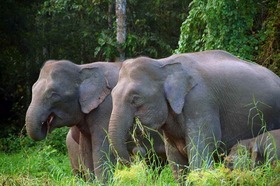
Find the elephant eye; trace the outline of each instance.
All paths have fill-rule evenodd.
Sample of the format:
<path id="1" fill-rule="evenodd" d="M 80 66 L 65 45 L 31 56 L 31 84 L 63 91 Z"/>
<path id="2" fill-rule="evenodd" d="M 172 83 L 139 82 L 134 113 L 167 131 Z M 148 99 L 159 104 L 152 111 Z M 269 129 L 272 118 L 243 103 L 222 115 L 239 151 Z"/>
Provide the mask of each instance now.
<path id="1" fill-rule="evenodd" d="M 142 100 L 140 96 L 139 95 L 135 95 L 135 93 L 132 97 L 131 102 L 132 105 L 138 107 L 136 106 L 140 106 L 142 104 Z"/>
<path id="2" fill-rule="evenodd" d="M 60 100 L 61 96 L 57 93 L 55 92 L 51 92 L 48 97 L 50 99 L 51 99 L 56 102 Z"/>

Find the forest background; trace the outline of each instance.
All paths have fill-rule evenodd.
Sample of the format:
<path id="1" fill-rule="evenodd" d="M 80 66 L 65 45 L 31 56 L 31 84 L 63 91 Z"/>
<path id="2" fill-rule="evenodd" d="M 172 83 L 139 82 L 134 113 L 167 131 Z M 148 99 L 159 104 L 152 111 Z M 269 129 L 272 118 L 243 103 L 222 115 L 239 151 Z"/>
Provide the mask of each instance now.
<path id="1" fill-rule="evenodd" d="M 0 122 L 0 151 L 9 152 L 16 150 L 8 143 L 15 137 L 25 135 L 24 125 L 25 113 L 31 99 L 31 88 L 38 76 L 41 67 L 47 59 L 67 59 L 78 64 L 88 63 L 98 61 L 118 61 L 120 47 L 125 54 L 125 58 L 141 56 L 148 56 L 154 58 L 168 57 L 174 53 L 191 52 L 212 49 L 221 49 L 226 50 L 239 57 L 247 60 L 256 62 L 270 69 L 280 76 L 280 0 L 235 0 L 231 1 L 225 0 L 147 0 L 143 1 L 137 0 L 126 0 L 126 41 L 120 45 L 116 39 L 116 23 L 115 0 L 31 0 L 27 1 L 15 0 L 5 0 L 0 2 L 0 13 L 1 17 L 0 28 Z"/>

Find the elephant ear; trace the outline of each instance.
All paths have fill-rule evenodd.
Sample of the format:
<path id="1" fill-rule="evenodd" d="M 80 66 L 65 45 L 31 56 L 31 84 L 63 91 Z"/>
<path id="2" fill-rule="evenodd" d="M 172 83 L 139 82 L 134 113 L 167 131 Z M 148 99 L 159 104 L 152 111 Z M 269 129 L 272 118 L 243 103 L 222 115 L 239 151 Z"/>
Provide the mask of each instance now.
<path id="1" fill-rule="evenodd" d="M 172 73 L 168 75 L 164 83 L 164 89 L 166 97 L 171 107 L 176 114 L 180 114 L 182 111 L 185 101 L 185 97 L 191 90 L 196 84 L 194 78 L 183 71 L 180 63 L 171 63 L 173 64 L 166 65 L 165 68 L 172 68 L 172 70 L 168 70 L 168 71 Z"/>
<path id="2" fill-rule="evenodd" d="M 91 111 L 99 106 L 111 92 L 111 89 L 105 76 L 102 70 L 96 67 L 92 68 L 85 68 L 80 71 L 81 82 L 80 87 L 79 96 L 79 100 L 81 107 L 83 113 L 87 114 Z"/>

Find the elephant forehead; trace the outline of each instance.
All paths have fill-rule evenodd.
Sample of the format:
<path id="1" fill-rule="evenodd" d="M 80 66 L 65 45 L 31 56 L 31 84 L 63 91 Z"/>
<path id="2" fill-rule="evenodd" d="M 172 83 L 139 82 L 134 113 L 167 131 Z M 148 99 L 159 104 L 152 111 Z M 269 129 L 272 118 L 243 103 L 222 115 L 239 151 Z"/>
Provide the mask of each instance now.
<path id="1" fill-rule="evenodd" d="M 35 83 L 34 84 L 32 88 L 33 94 L 37 92 L 37 93 L 41 92 L 41 93 L 45 91 L 46 90 L 48 86 L 47 87 L 48 81 L 46 78 L 42 78 L 44 79 L 40 79 Z"/>
<path id="2" fill-rule="evenodd" d="M 126 83 L 125 82 L 115 87 L 112 94 L 119 98 L 122 97 L 126 100 L 129 101 L 133 98 L 132 97 L 136 95 L 146 99 L 148 99 L 160 94 L 160 92 L 163 92 L 157 87 L 159 86 L 153 86 L 153 83 L 149 82 L 146 83 L 132 82 L 133 81 Z"/>
<path id="3" fill-rule="evenodd" d="M 144 79 L 149 80 L 160 80 L 162 77 L 162 73 L 160 68 L 148 62 L 135 61 L 135 62 L 128 63 L 128 64 L 123 67 L 120 73 L 120 78 L 124 78 L 129 80 L 130 81 L 143 81 Z"/>
<path id="4" fill-rule="evenodd" d="M 59 60 L 61 61 L 56 61 L 46 62 L 46 63 L 41 70 L 40 77 L 43 78 L 47 78 L 51 77 L 55 79 L 66 78 L 76 78 L 77 75 L 79 71 L 78 72 L 79 68 L 75 64 L 69 61 L 63 60 Z"/>

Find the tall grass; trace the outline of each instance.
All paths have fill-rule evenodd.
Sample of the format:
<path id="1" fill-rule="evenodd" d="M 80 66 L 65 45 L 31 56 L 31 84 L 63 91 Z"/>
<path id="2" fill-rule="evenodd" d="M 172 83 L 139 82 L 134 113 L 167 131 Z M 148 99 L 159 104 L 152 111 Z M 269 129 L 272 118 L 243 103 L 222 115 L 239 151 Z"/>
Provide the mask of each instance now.
<path id="1" fill-rule="evenodd" d="M 50 146 L 43 147 L 39 146 L 27 150 L 25 149 L 18 153 L 6 154 L 8 153 L 0 153 L 0 185 L 66 185 L 100 185 L 97 181 L 87 182 L 80 178 L 76 177 L 72 174 L 69 161 L 67 155 L 58 152 Z M 125 167 L 120 164 L 116 165 L 116 170 L 114 175 L 108 185 L 176 185 L 176 183 L 169 168 L 170 167 L 164 167 L 160 174 L 157 168 L 153 169 L 147 166 L 144 160 L 141 160 L 139 156 L 134 161 L 130 168 Z"/>
<path id="2" fill-rule="evenodd" d="M 0 185 L 24 185 L 28 186 L 47 185 L 74 185 L 100 185 L 96 182 L 86 182 L 83 180 L 72 175 L 67 155 L 61 154 L 56 151 L 49 146 L 42 149 L 30 149 L 30 151 L 22 151 L 18 153 L 10 154 L 0 153 Z M 231 170 L 225 167 L 223 163 L 214 164 L 216 165 L 209 169 L 203 169 L 190 172 L 187 177 L 186 185 L 221 185 L 225 186 L 238 185 L 280 185 L 280 165 L 277 161 L 275 164 L 266 164 L 252 169 L 244 169 L 246 168 Z M 167 185 L 174 186 L 178 185 L 173 177 L 171 169 L 167 166 L 163 167 L 160 173 L 157 169 L 153 169 L 147 166 L 144 161 L 136 157 L 130 168 L 119 165 L 121 164 L 116 165 L 116 169 L 113 177 L 108 185 L 113 186 L 126 185 L 141 186 L 145 185 L 150 186 L 163 186 Z"/>
<path id="3" fill-rule="evenodd" d="M 48 140 L 53 139 L 51 135 L 49 139 L 39 143 L 32 143 L 27 136 L 20 136 L 12 140 L 8 140 L 9 146 L 6 139 L 4 143 L 0 141 L 0 147 L 6 146 L 16 148 L 16 151 L 12 151 L 6 148 L 6 152 L 0 152 L 0 185 L 8 186 L 21 185 L 29 186 L 48 185 L 62 186 L 67 185 L 71 186 L 78 185 L 80 186 L 89 185 L 97 186 L 102 185 L 96 181 L 87 182 L 80 178 L 76 177 L 72 174 L 69 160 L 64 148 L 61 148 L 54 144 L 49 143 Z M 241 158 L 245 165 L 233 170 L 228 169 L 222 161 L 215 163 L 209 168 L 207 164 L 201 169 L 189 172 L 186 179 L 185 185 L 212 186 L 254 185 L 280 185 L 280 164 L 278 161 L 274 163 L 268 162 L 261 166 L 251 168 L 245 164 L 251 161 L 249 156 L 245 154 Z M 126 167 L 119 164 L 113 166 L 114 174 L 107 185 L 110 186 L 128 185 L 139 186 L 175 186 L 179 185 L 175 180 L 169 166 L 159 167 L 148 166 L 144 160 L 139 156 L 135 156 L 130 167 Z M 65 143 L 65 135 L 62 139 L 56 139 L 56 141 L 64 145 Z M 151 156 L 153 162 L 155 157 Z M 57 136 L 57 133 L 52 134 Z"/>

